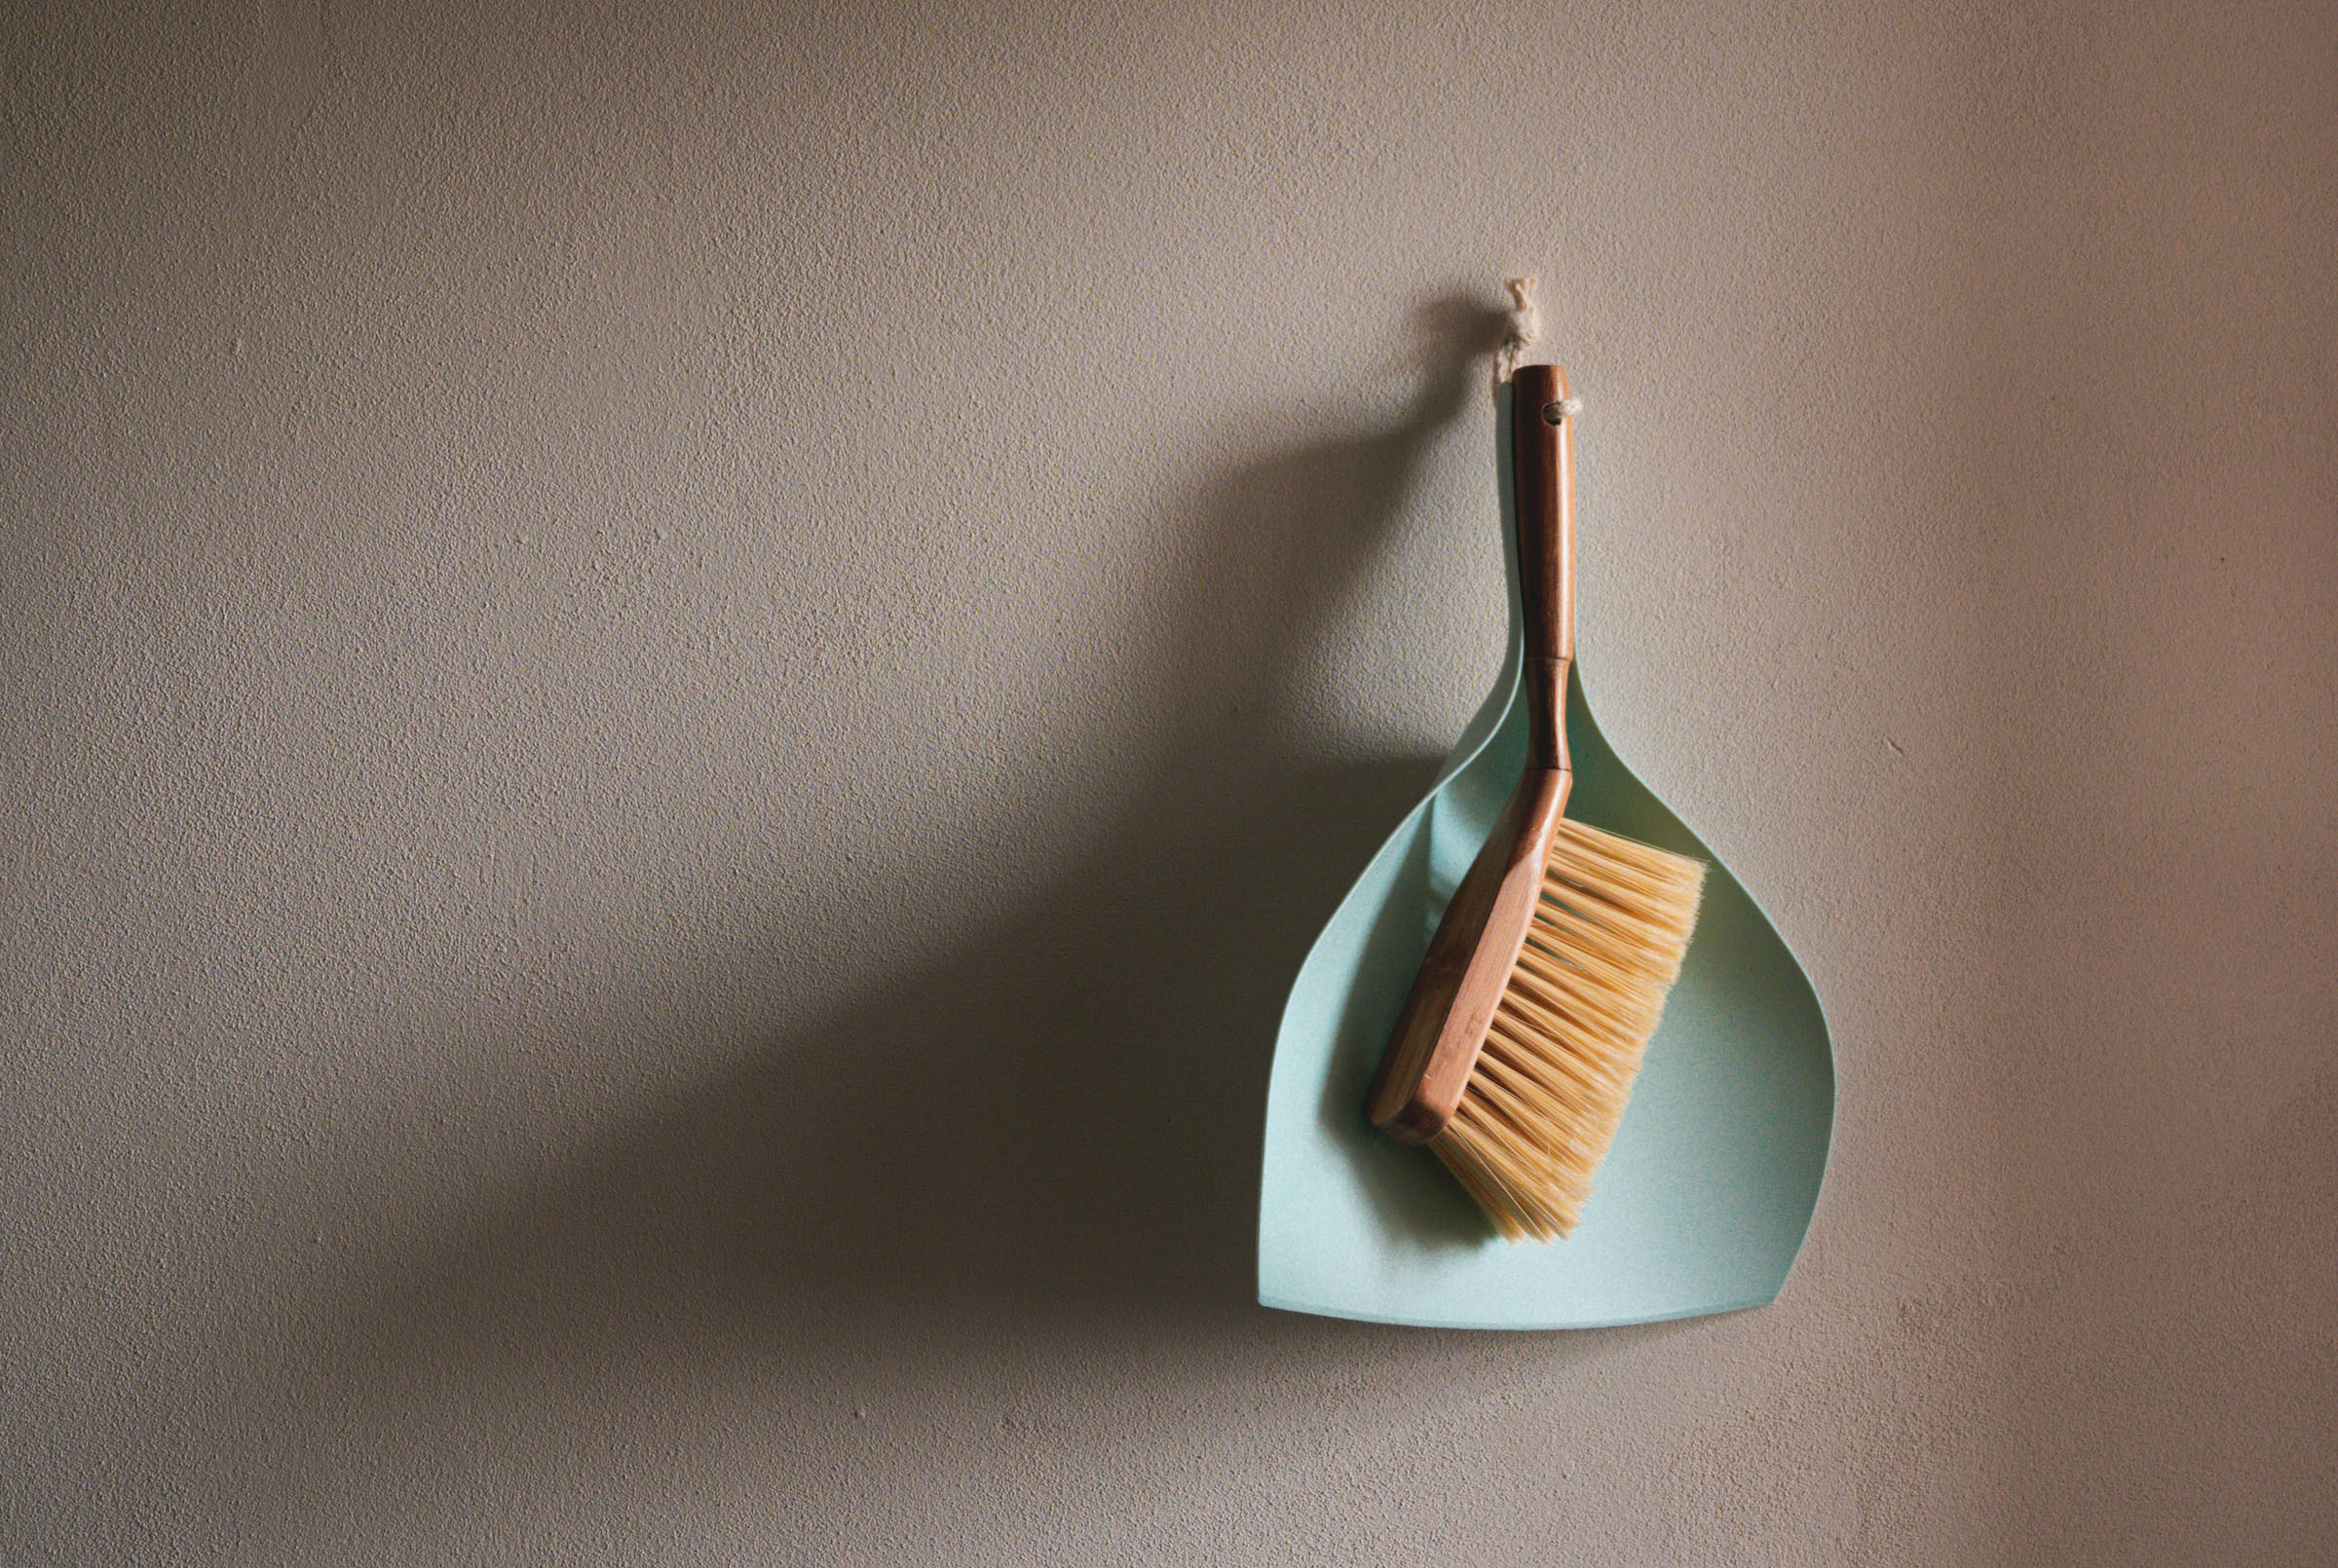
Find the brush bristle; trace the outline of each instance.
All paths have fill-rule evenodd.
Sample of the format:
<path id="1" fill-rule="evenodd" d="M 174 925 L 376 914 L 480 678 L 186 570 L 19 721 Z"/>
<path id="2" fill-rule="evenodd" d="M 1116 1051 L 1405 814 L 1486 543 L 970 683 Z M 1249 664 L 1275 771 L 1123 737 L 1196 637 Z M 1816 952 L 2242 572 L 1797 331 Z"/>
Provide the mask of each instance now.
<path id="1" fill-rule="evenodd" d="M 1618 1127 L 1647 1045 L 1680 966 L 1697 915 L 1706 867 L 1700 862 L 1564 819 L 1545 869 L 1541 902 L 1452 1120 L 1429 1144 L 1508 1238 L 1549 1240 L 1571 1233 Z"/>

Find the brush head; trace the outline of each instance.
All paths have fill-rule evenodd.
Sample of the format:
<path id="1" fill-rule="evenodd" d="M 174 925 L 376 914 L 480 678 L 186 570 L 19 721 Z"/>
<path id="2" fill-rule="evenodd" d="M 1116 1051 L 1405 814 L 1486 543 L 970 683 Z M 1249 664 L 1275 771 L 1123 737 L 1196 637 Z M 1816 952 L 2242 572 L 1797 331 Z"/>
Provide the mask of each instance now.
<path id="1" fill-rule="evenodd" d="M 1427 1142 L 1508 1238 L 1551 1240 L 1572 1232 L 1591 1190 L 1593 1176 L 1611 1144 L 1670 988 L 1677 978 L 1696 920 L 1706 868 L 1704 863 L 1564 819 L 1552 837 L 1538 902 L 1451 1120 Z"/>

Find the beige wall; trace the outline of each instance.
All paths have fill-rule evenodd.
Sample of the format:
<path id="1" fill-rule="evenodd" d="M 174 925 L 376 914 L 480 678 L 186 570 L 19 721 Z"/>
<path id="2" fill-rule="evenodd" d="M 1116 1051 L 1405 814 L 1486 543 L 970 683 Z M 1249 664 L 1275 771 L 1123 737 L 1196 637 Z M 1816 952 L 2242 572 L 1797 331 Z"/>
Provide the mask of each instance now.
<path id="1" fill-rule="evenodd" d="M 0 108 L 0 1560 L 9 1563 L 2302 1563 L 2338 1557 L 2338 14 L 2321 4 L 1151 7 L 281 4 L 10 7 Z M 1838 1035 L 1840 1137 L 1808 1249 L 1775 1308 L 1657 1328 L 1517 1337 L 1404 1332 L 1268 1314 L 1249 1302 L 1257 1138 L 1275 1006 L 1310 932 L 1476 701 L 1500 638 L 1482 346 L 1500 275 L 1549 279 L 1555 342 L 1587 397 L 1584 659 L 1617 743 L 1740 871 L 1808 961 Z"/>

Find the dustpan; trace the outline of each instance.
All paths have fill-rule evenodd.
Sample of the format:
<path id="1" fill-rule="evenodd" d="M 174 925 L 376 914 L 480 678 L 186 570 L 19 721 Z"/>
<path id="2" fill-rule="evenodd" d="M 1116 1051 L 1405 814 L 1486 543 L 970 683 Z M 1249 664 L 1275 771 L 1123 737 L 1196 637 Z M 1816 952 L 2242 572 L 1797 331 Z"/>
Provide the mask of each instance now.
<path id="1" fill-rule="evenodd" d="M 1834 1106 L 1829 1030 L 1806 974 L 1745 888 L 1681 821 L 1625 767 L 1598 730 L 1575 664 L 1566 716 L 1574 777 L 1567 816 L 1710 862 L 1703 913 L 1624 1119 L 1577 1230 L 1564 1242 L 1506 1243 L 1427 1149 L 1396 1143 L 1365 1121 L 1366 1090 L 1440 915 L 1524 770 L 1526 750 L 1519 579 L 1508 435 L 1510 388 L 1502 387 L 1495 424 L 1510 621 L 1508 651 L 1494 688 L 1425 796 L 1386 840 L 1336 911 L 1298 973 L 1280 1024 L 1268 1097 L 1259 1232 L 1259 1298 L 1269 1307 L 1376 1322 L 1471 1328 L 1567 1328 L 1647 1322 L 1754 1307 L 1776 1299 L 1806 1231 L 1827 1163 Z M 1585 549 L 1599 550 L 1600 517 L 1586 507 Z"/>

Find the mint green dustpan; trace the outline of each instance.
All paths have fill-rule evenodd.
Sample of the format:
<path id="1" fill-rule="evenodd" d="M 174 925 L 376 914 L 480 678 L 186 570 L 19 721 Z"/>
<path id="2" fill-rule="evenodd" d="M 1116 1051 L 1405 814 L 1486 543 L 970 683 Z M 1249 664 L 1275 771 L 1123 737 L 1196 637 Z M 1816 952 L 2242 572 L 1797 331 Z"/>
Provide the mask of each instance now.
<path id="1" fill-rule="evenodd" d="M 1834 1081 L 1828 1030 L 1810 982 L 1783 940 L 1725 866 L 1617 758 L 1593 722 L 1576 664 L 1565 723 L 1575 778 L 1566 815 L 1711 863 L 1698 927 L 1617 1136 L 1577 1230 L 1560 1243 L 1505 1243 L 1431 1153 L 1377 1133 L 1363 1116 L 1366 1091 L 1439 917 L 1524 770 L 1527 744 L 1507 387 L 1495 421 L 1511 615 L 1508 653 L 1494 688 L 1422 801 L 1388 839 L 1340 904 L 1298 973 L 1281 1022 L 1269 1089 L 1260 1218 L 1259 1299 L 1272 1307 L 1378 1322 L 1485 1329 L 1582 1327 L 1662 1320 L 1764 1305 L 1778 1294 L 1812 1215 L 1830 1142 Z M 1582 547 L 1597 552 L 1601 525 L 1589 515 Z"/>

